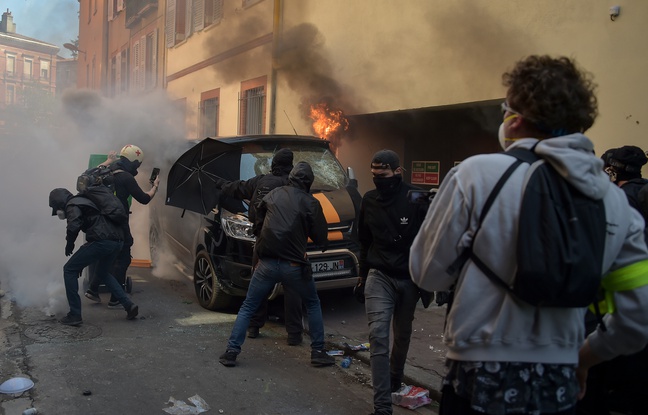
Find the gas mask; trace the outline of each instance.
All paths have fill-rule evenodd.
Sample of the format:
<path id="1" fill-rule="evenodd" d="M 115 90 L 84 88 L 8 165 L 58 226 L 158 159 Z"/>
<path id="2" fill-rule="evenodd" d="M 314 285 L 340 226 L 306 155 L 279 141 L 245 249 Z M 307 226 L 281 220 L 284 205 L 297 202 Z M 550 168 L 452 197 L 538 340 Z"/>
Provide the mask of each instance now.
<path id="1" fill-rule="evenodd" d="M 57 216 L 60 220 L 64 220 L 66 219 L 66 215 L 64 210 L 58 209 L 56 212 Z"/>

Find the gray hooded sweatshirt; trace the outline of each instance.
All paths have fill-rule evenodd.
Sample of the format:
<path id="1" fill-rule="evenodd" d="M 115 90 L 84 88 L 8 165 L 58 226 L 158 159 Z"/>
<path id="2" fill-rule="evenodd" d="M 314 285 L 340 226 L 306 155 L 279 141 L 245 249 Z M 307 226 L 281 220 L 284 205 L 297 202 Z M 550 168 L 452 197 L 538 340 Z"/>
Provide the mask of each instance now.
<path id="1" fill-rule="evenodd" d="M 454 303 L 449 314 L 444 339 L 449 349 L 448 358 L 465 361 L 535 362 L 539 363 L 578 364 L 578 351 L 584 340 L 584 308 L 538 308 L 518 300 L 493 283 L 469 260 L 456 279 L 445 271 L 473 239 L 484 203 L 496 183 L 515 158 L 502 154 L 489 154 L 470 157 L 449 172 L 432 203 L 425 220 L 411 248 L 410 271 L 414 282 L 423 289 L 430 291 L 446 290 L 456 283 Z M 601 275 L 607 278 L 609 273 L 639 263 L 639 273 L 648 274 L 648 251 L 643 236 L 643 220 L 637 211 L 631 208 L 623 191 L 613 184 L 602 170 L 603 162 L 594 155 L 592 142 L 581 133 L 541 141 L 536 148 L 536 153 L 552 164 L 564 178 L 587 196 L 604 202 L 607 221 L 607 234 Z M 517 225 L 522 198 L 523 181 L 529 165 L 523 163 L 508 180 L 495 200 L 477 235 L 473 249 L 477 256 L 508 284 L 512 281 L 516 267 Z M 591 349 L 603 359 L 640 350 L 648 341 L 648 285 L 612 294 L 617 311 L 605 316 L 607 332 L 597 330 L 589 336 Z M 508 148 L 530 148 L 539 140 L 528 138 L 517 141 Z"/>

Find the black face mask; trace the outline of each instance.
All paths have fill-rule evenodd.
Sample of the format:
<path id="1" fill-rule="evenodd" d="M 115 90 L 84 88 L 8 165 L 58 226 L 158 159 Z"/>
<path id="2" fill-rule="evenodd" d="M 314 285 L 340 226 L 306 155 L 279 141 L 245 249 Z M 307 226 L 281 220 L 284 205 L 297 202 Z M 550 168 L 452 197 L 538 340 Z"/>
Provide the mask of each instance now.
<path id="1" fill-rule="evenodd" d="M 402 181 L 402 177 L 399 175 L 395 175 L 390 177 L 374 177 L 373 181 L 378 191 L 382 197 L 392 196 L 397 192 L 398 188 Z"/>

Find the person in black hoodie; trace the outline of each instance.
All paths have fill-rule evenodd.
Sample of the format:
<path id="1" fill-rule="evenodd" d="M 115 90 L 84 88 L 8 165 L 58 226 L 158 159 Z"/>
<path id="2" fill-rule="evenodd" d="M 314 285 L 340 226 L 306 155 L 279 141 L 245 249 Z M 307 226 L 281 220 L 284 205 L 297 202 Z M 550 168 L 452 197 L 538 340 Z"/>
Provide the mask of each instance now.
<path id="1" fill-rule="evenodd" d="M 108 160 L 100 165 L 112 170 L 112 180 L 116 195 L 123 205 L 126 212 L 130 212 L 129 196 L 140 203 L 145 205 L 149 203 L 157 192 L 159 185 L 159 175 L 154 181 L 151 188 L 147 192 L 143 191 L 135 179 L 144 157 L 143 151 L 137 146 L 129 144 L 121 149 L 119 159 L 113 163 L 113 157 L 109 156 Z M 128 220 L 122 226 L 124 237 L 124 243 L 112 266 L 113 275 L 123 287 L 126 281 L 126 273 L 131 261 L 131 248 L 134 242 Z M 96 270 L 91 266 L 89 287 L 85 294 L 88 299 L 97 302 L 101 302 L 99 295 L 99 281 L 96 277 Z M 108 308 L 118 308 L 120 303 L 112 294 L 108 304 Z"/>
<path id="2" fill-rule="evenodd" d="M 409 203 L 407 192 L 418 188 L 402 181 L 402 168 L 397 154 L 390 150 L 381 150 L 374 154 L 371 163 L 371 171 L 376 189 L 368 191 L 363 197 L 358 220 L 358 236 L 360 244 L 360 273 L 358 283 L 354 290 L 357 300 L 365 304 L 369 329 L 370 357 L 374 395 L 374 415 L 392 415 L 392 404 L 391 393 L 400 389 L 411 336 L 415 309 L 420 296 L 419 289 L 410 278 L 409 267 L 409 257 L 410 247 L 425 217 L 425 211 L 420 204 Z M 390 326 L 393 326 L 394 340 L 390 358 Z"/>
<path id="3" fill-rule="evenodd" d="M 313 171 L 308 163 L 300 162 L 290 172 L 288 185 L 277 188 L 269 192 L 257 207 L 258 220 L 264 221 L 255 247 L 259 260 L 249 285 L 246 297 L 239 311 L 225 351 L 219 358 L 220 363 L 228 367 L 235 366 L 237 357 L 240 353 L 251 317 L 258 308 L 263 298 L 267 296 L 277 283 L 282 283 L 284 287 L 290 286 L 299 294 L 307 309 L 311 340 L 311 364 L 318 366 L 334 365 L 335 359 L 324 351 L 324 330 L 320 303 L 306 254 L 308 237 L 325 251 L 328 241 L 328 229 L 321 205 L 309 192 L 314 179 Z"/>
<path id="4" fill-rule="evenodd" d="M 49 197 L 49 205 L 52 209 L 52 216 L 57 216 L 61 219 L 67 219 L 67 229 L 65 255 L 71 257 L 64 266 L 64 280 L 70 312 L 60 320 L 62 324 L 76 326 L 82 324 L 81 301 L 78 291 L 78 279 L 82 270 L 87 266 L 93 263 L 97 264 L 97 272 L 96 276 L 100 282 L 106 284 L 112 294 L 127 312 L 127 319 L 134 319 L 138 314 L 138 306 L 131 301 L 112 275 L 108 271 L 123 243 L 123 234 L 121 228 L 112 221 L 127 221 L 127 216 L 124 210 L 114 211 L 110 217 L 103 215 L 95 204 L 87 198 L 79 195 L 73 196 L 67 189 L 58 188 L 51 191 Z M 85 232 L 87 241 L 73 254 L 75 242 L 80 231 Z"/>
<path id="5" fill-rule="evenodd" d="M 259 205 L 264 196 L 274 189 L 288 184 L 288 177 L 293 165 L 293 152 L 287 148 L 282 148 L 277 151 L 272 158 L 270 174 L 260 174 L 248 180 L 238 180 L 229 182 L 222 180 L 216 184 L 225 196 L 249 200 L 248 220 L 253 224 L 253 233 L 258 239 L 263 225 L 263 219 L 258 216 L 256 212 Z M 291 345 L 298 345 L 302 343 L 302 333 L 303 329 L 302 320 L 302 303 L 298 294 L 289 287 L 284 287 L 284 307 L 286 330 L 288 334 L 287 343 Z M 268 306 L 268 301 L 265 297 L 259 308 L 252 318 L 248 330 L 248 337 L 255 338 L 259 335 L 259 329 L 263 327 L 267 318 Z M 256 248 L 253 255 L 253 268 L 257 262 Z"/>

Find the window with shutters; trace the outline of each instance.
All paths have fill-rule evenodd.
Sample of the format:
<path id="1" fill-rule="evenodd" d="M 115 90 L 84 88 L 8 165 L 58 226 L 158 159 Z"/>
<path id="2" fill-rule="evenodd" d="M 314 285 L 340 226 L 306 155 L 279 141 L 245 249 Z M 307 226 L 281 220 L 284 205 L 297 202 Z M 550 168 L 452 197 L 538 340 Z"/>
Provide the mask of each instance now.
<path id="1" fill-rule="evenodd" d="M 144 85 L 144 89 L 151 89 L 155 87 L 157 83 L 157 29 L 147 35 L 145 40 L 144 57 L 144 74 L 145 72 Z"/>
<path id="2" fill-rule="evenodd" d="M 120 65 L 121 68 L 120 73 L 120 89 L 123 94 L 129 89 L 129 49 L 126 49 L 121 52 Z"/>
<path id="3" fill-rule="evenodd" d="M 265 123 L 265 106 L 266 96 L 265 92 L 268 79 L 264 76 L 251 80 L 242 82 L 241 87 L 241 92 L 239 98 L 239 134 L 263 134 Z"/>
<path id="4" fill-rule="evenodd" d="M 141 58 L 140 43 L 141 42 L 137 41 L 133 45 L 133 65 L 132 78 L 132 82 L 131 86 L 133 90 L 140 90 L 140 62 Z"/>
<path id="5" fill-rule="evenodd" d="M 110 70 L 109 96 L 113 97 L 116 95 L 117 79 L 118 68 L 117 67 L 117 56 L 113 56 L 111 59 Z"/>
<path id="6" fill-rule="evenodd" d="M 13 77 L 15 76 L 16 66 L 16 56 L 12 55 L 7 55 L 6 58 L 6 75 L 9 77 Z"/>
<path id="7" fill-rule="evenodd" d="M 49 79 L 49 61 L 40 61 L 41 67 L 41 72 L 40 77 L 45 80 Z"/>
<path id="8" fill-rule="evenodd" d="M 245 7 L 249 7 L 262 1 L 263 0 L 242 0 L 242 5 L 245 9 Z"/>
<path id="9" fill-rule="evenodd" d="M 5 102 L 7 105 L 11 105 L 15 104 L 15 86 L 12 84 L 8 84 L 6 85 L 5 98 Z"/>
<path id="10" fill-rule="evenodd" d="M 219 24 L 223 17 L 223 0 L 204 0 L 205 6 L 205 13 L 204 11 L 205 19 L 205 26 L 213 24 Z"/>
<path id="11" fill-rule="evenodd" d="M 167 7 L 165 31 L 166 45 L 169 48 L 174 46 L 179 42 L 183 41 L 186 37 L 186 32 L 187 20 L 191 25 L 191 8 L 187 9 L 187 4 L 188 0 L 167 0 L 166 7 Z"/>
<path id="12" fill-rule="evenodd" d="M 216 89 L 204 92 L 202 92 L 201 97 L 200 113 L 201 125 L 200 131 L 201 133 L 201 137 L 214 137 L 218 136 L 219 102 L 220 89 Z"/>
<path id="13" fill-rule="evenodd" d="M 33 77 L 33 60 L 31 59 L 26 58 L 24 59 L 23 68 L 23 73 L 24 79 L 32 79 Z"/>

